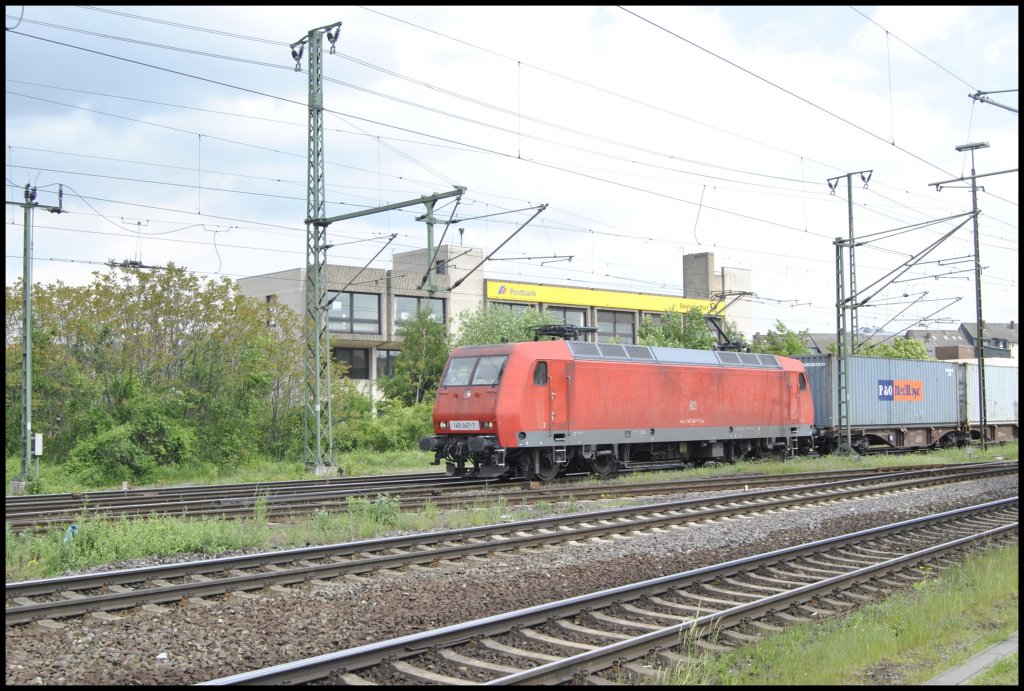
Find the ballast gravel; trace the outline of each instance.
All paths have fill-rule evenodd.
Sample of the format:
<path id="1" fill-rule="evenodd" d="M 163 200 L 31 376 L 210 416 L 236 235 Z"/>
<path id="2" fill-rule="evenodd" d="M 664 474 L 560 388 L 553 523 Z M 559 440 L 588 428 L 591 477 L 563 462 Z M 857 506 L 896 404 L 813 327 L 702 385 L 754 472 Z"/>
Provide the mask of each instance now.
<path id="1" fill-rule="evenodd" d="M 88 616 L 65 620 L 54 628 L 37 623 L 6 629 L 6 685 L 168 685 L 191 684 L 600 590 L 880 525 L 1017 495 L 1017 476 L 1007 476 L 695 525 L 676 530 L 503 554 L 484 561 L 463 561 L 370 576 L 345 578 L 157 607 L 144 607 L 100 617 Z M 119 569 L 167 561 L 153 558 L 110 566 Z M 683 497 L 656 497 L 659 502 Z M 179 561 L 202 557 L 190 554 Z"/>

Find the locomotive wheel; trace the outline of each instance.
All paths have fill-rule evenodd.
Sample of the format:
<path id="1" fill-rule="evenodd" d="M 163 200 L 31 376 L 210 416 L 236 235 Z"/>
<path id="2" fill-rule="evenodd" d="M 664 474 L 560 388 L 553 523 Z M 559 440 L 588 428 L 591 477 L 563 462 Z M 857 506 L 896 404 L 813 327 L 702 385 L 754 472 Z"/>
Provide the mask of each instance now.
<path id="1" fill-rule="evenodd" d="M 608 477 L 615 469 L 617 464 L 614 454 L 596 454 L 590 462 L 591 467 L 596 474 L 602 479 Z"/>
<path id="2" fill-rule="evenodd" d="M 538 480 L 545 481 L 549 481 L 553 479 L 558 475 L 559 469 L 558 464 L 554 462 L 554 458 L 551 452 L 543 453 L 536 449 L 534 457 L 534 475 Z"/>

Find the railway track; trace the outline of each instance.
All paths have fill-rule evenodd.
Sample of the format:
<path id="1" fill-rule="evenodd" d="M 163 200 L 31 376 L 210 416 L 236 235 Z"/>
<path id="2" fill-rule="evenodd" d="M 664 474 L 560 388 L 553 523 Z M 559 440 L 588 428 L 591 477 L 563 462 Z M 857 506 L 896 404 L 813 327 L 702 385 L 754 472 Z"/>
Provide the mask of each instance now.
<path id="1" fill-rule="evenodd" d="M 1016 461 L 969 464 L 863 469 L 778 475 L 734 475 L 721 477 L 622 483 L 602 481 L 586 476 L 541 485 L 454 478 L 437 473 L 288 482 L 99 492 L 72 494 L 5 497 L 5 521 L 12 531 L 42 531 L 86 519 L 105 520 L 155 515 L 200 518 L 251 518 L 259 513 L 274 521 L 286 521 L 318 511 L 346 511 L 351 497 L 374 498 L 384 495 L 397 498 L 401 510 L 419 510 L 429 503 L 440 509 L 460 508 L 502 500 L 518 504 L 602 498 L 643 494 L 722 491 L 744 487 L 765 487 L 817 482 L 869 475 L 883 476 L 900 472 L 945 473 L 954 468 L 1017 466 Z"/>
<path id="2" fill-rule="evenodd" d="M 205 682 L 204 685 L 328 683 L 339 684 L 420 685 L 629 683 L 635 676 L 658 680 L 658 668 L 687 662 L 690 651 L 723 651 L 796 623 L 817 621 L 840 614 L 925 578 L 929 571 L 946 569 L 966 551 L 991 543 L 1012 544 L 1018 539 L 1018 501 L 1016 497 L 896 523 L 573 598 Z"/>
<path id="3" fill-rule="evenodd" d="M 380 570 L 424 567 L 450 560 L 487 558 L 497 553 L 647 531 L 666 530 L 698 522 L 915 489 L 927 486 L 1016 474 L 1016 464 L 981 464 L 969 467 L 948 467 L 938 470 L 879 474 L 782 489 L 771 489 L 574 514 L 474 528 L 418 534 L 242 556 L 6 584 L 6 626 L 12 626 L 42 619 L 57 619 L 97 612 L 112 612 L 145 604 L 158 604 L 299 583 L 370 573 Z"/>
<path id="4" fill-rule="evenodd" d="M 468 488 L 485 486 L 487 482 L 446 477 L 443 473 L 416 473 L 382 476 L 367 476 L 313 480 L 155 488 L 38 495 L 6 495 L 5 500 L 5 520 L 16 530 L 67 522 L 83 516 L 117 518 L 151 514 L 166 515 L 218 515 L 218 511 L 227 516 L 252 515 L 252 508 L 257 501 L 301 507 L 303 498 L 315 503 L 319 499 L 354 496 L 375 496 L 393 492 L 424 491 L 429 492 L 437 488 Z"/>

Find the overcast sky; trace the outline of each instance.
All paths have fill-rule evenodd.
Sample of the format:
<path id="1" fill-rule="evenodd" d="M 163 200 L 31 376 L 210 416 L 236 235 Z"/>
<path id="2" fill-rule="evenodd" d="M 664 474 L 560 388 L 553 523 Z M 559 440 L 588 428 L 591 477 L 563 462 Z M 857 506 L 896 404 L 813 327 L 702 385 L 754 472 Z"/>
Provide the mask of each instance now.
<path id="1" fill-rule="evenodd" d="M 937 189 L 931 184 L 971 175 L 971 157 L 954 149 L 969 142 L 989 142 L 974 158 L 979 178 L 983 315 L 987 323 L 1018 320 L 1018 7 L 997 7 L 279 7 L 6 7 L 6 201 L 23 202 L 26 182 L 38 187 L 38 203 L 56 206 L 58 185 L 64 185 L 63 215 L 34 211 L 33 282 L 84 284 L 109 261 L 173 262 L 205 276 L 241 277 L 304 266 L 308 129 L 307 54 L 297 74 L 290 46 L 318 28 L 342 22 L 333 55 L 324 39 L 323 80 L 327 217 L 467 187 L 460 203 L 437 202 L 435 239 L 455 215 L 443 241 L 494 251 L 544 204 L 548 205 L 482 268 L 488 278 L 682 295 L 682 254 L 713 251 L 717 265 L 752 271 L 754 330 L 765 332 L 779 319 L 792 330 L 835 332 L 835 238 L 850 236 L 847 175 L 854 172 L 852 193 L 858 288 L 867 300 L 859 324 L 898 333 L 910 328 L 952 329 L 976 316 L 970 181 Z M 331 224 L 329 262 L 387 268 L 393 253 L 427 246 L 423 204 Z M 23 208 L 7 204 L 6 284 L 23 276 Z M 964 224 L 890 285 L 878 281 Z"/>

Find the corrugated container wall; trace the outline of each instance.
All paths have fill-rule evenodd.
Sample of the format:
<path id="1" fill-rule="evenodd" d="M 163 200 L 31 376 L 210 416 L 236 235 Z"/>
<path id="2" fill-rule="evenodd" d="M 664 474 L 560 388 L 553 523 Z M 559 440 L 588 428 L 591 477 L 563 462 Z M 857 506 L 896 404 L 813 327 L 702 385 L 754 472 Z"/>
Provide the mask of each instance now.
<path id="1" fill-rule="evenodd" d="M 848 418 L 851 427 L 910 425 L 956 425 L 958 418 L 957 364 L 937 361 L 911 360 L 855 356 L 850 358 L 850 369 L 847 379 L 849 394 Z M 819 429 L 838 426 L 838 393 L 837 372 L 834 355 L 798 356 L 805 366 L 814 400 L 815 424 Z"/>
<path id="2" fill-rule="evenodd" d="M 1019 371 L 1018 367 L 992 366 L 985 364 L 985 382 L 986 422 L 990 424 L 1010 422 L 1019 422 Z M 980 423 L 978 368 L 977 363 L 965 363 L 968 407 L 968 418 L 971 423 Z"/>

